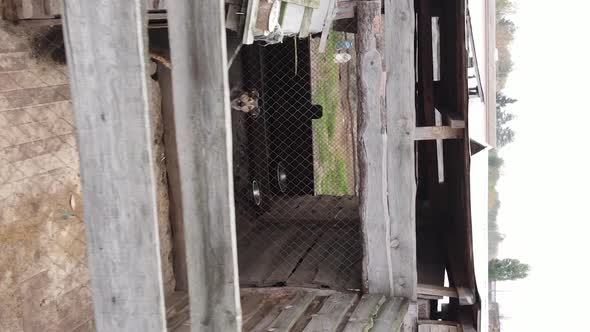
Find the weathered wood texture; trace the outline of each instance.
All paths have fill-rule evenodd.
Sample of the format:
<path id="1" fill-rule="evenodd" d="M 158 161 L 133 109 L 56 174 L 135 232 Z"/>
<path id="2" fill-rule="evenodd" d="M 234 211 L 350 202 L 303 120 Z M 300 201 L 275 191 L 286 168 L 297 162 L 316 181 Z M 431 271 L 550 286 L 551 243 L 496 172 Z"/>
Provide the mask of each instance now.
<path id="1" fill-rule="evenodd" d="M 381 294 L 367 294 L 362 297 L 357 306 L 351 315 L 343 331 L 346 332 L 350 332 L 369 331 L 373 326 L 375 317 L 383 303 L 386 301 L 386 297 Z"/>
<path id="2" fill-rule="evenodd" d="M 395 298 L 390 298 L 382 305 L 374 324 L 374 327 L 370 330 L 373 332 L 388 332 L 392 331 L 397 332 L 401 330 L 405 318 L 408 313 L 409 303 L 407 299 L 397 297 Z"/>
<path id="3" fill-rule="evenodd" d="M 227 69 L 227 59 L 223 11 L 224 5 L 222 0 L 199 2 L 186 0 L 176 2 L 168 8 L 170 42 L 173 67 L 173 89 L 175 113 L 176 137 L 178 151 L 184 225 L 187 254 L 187 261 L 192 327 L 192 331 L 239 331 L 241 323 L 237 263 L 232 164 L 232 150 Z"/>
<path id="4" fill-rule="evenodd" d="M 361 288 L 361 255 L 357 250 L 353 253 L 345 250 L 333 250 L 345 243 L 355 243 L 360 246 L 358 226 L 334 227 L 330 224 L 322 224 L 316 225 L 302 224 L 294 225 L 278 223 L 269 228 L 267 223 L 247 231 L 242 231 L 246 226 L 239 224 L 238 231 L 240 231 L 238 241 L 240 283 L 242 287 L 261 286 L 271 286 L 279 284 L 286 284 L 290 286 L 311 287 L 327 287 L 340 290 Z"/>
<path id="5" fill-rule="evenodd" d="M 448 126 L 433 126 L 429 127 L 417 127 L 415 130 L 415 134 L 414 139 L 417 141 L 425 140 L 454 139 L 464 138 L 464 128 L 455 128 Z"/>
<path id="6" fill-rule="evenodd" d="M 273 288 L 242 288 L 240 292 L 243 311 L 243 322 L 242 331 L 249 332 L 288 331 L 311 331 L 315 332 L 338 331 L 352 332 L 369 331 L 399 331 L 408 310 L 408 301 L 400 298 L 394 299 L 389 299 L 382 294 L 367 294 L 358 302 L 358 294 L 338 292 L 330 290 L 286 287 L 277 287 Z M 181 324 L 175 331 L 189 331 L 191 323 L 187 321 Z M 169 322 L 174 321 L 173 317 L 169 317 Z"/>
<path id="7" fill-rule="evenodd" d="M 65 8 L 65 36 L 79 145 L 83 183 L 84 210 L 96 327 L 98 331 L 162 331 L 166 325 L 156 215 L 156 203 L 148 111 L 147 63 L 145 5 L 142 0 L 121 2 L 103 1 L 67 2 Z"/>
<path id="8" fill-rule="evenodd" d="M 417 289 L 419 296 L 422 295 L 440 297 L 449 297 L 458 298 L 457 288 L 451 287 L 446 287 L 433 285 L 419 284 Z"/>
<path id="9" fill-rule="evenodd" d="M 427 320 L 423 321 L 418 321 L 418 332 L 458 332 L 462 331 L 457 323 L 452 322 L 440 321 L 430 321 Z"/>
<path id="10" fill-rule="evenodd" d="M 17 17 L 20 19 L 38 19 L 49 18 L 61 15 L 62 13 L 62 0 L 5 0 L 13 2 L 17 12 Z M 166 10 L 166 0 L 144 0 L 145 4 L 147 10 Z"/>
<path id="11" fill-rule="evenodd" d="M 416 289 L 417 279 L 416 254 L 415 198 L 416 192 L 414 153 L 415 103 L 414 34 L 415 29 L 414 8 L 412 0 L 385 0 L 385 7 L 385 36 L 384 40 L 385 48 L 385 64 L 387 69 L 385 90 L 387 122 L 387 176 L 388 200 L 390 220 L 392 274 L 393 278 L 393 295 L 407 298 L 412 301 L 416 301 Z"/>
<path id="12" fill-rule="evenodd" d="M 384 101 L 381 94 L 381 84 L 383 68 L 382 61 L 382 54 L 380 49 L 382 34 L 381 11 L 381 3 L 376 1 L 359 1 L 357 5 L 358 31 L 356 38 L 358 84 L 358 145 L 360 188 L 359 197 L 364 249 L 363 266 L 363 285 L 371 293 L 393 294 L 393 290 L 391 257 L 389 212 L 387 202 L 387 169 L 386 154 L 387 144 L 386 119 L 384 112 Z"/>
<path id="13" fill-rule="evenodd" d="M 296 295 L 294 299 L 287 305 L 270 325 L 268 331 L 287 332 L 292 328 L 304 313 L 308 307 L 312 302 L 316 296 L 312 293 L 304 294 L 301 293 Z"/>
<path id="14" fill-rule="evenodd" d="M 358 224 L 359 205 L 357 197 L 351 196 L 333 196 L 321 195 L 317 196 L 309 195 L 291 197 L 274 199 L 267 212 L 260 216 L 257 220 L 269 222 L 275 222 L 279 220 L 283 223 L 309 223 L 354 224 Z"/>
<path id="15" fill-rule="evenodd" d="M 337 293 L 337 294 L 332 295 L 325 300 L 321 309 L 311 320 L 304 330 L 304 332 L 335 332 L 344 319 L 347 313 L 355 303 L 357 296 L 356 294 Z"/>

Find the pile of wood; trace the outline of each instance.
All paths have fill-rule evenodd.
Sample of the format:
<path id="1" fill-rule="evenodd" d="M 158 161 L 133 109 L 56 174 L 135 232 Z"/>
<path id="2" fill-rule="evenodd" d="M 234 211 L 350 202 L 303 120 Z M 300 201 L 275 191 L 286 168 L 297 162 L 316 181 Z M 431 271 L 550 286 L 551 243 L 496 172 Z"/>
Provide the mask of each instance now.
<path id="1" fill-rule="evenodd" d="M 312 34 L 321 33 L 326 36 L 334 20 L 354 17 L 353 1 L 321 0 L 247 0 L 247 4 L 242 5 L 236 4 L 230 5 L 227 18 L 227 28 L 238 31 L 240 25 L 235 23 L 240 21 L 240 14 L 245 16 L 243 32 L 243 44 L 251 44 L 256 40 L 265 40 L 276 39 L 276 35 L 285 36 L 293 36 L 297 35 L 301 38 L 305 38 Z M 246 12 L 240 12 L 238 8 L 243 8 Z"/>

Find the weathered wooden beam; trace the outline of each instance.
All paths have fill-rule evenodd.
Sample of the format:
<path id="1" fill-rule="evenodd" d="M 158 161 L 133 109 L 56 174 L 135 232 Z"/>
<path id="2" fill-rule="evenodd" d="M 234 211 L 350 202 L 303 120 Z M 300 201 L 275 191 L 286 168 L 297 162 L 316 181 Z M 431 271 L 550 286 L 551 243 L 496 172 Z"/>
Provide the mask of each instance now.
<path id="1" fill-rule="evenodd" d="M 464 138 L 464 128 L 455 128 L 448 126 L 432 126 L 428 127 L 419 127 L 415 128 L 415 135 L 414 139 L 417 141 L 426 140 L 432 140 L 443 139 L 441 140 L 450 139 L 457 139 Z"/>
<path id="2" fill-rule="evenodd" d="M 465 122 L 463 116 L 455 113 L 445 113 L 445 120 L 451 128 L 465 128 Z"/>
<path id="3" fill-rule="evenodd" d="M 474 291 L 464 287 L 446 287 L 434 285 L 418 284 L 418 297 L 423 298 L 431 299 L 435 297 L 447 297 L 460 299 L 459 300 L 460 305 L 470 305 L 474 304 L 475 300 L 475 293 Z"/>
<path id="4" fill-rule="evenodd" d="M 371 293 L 393 294 L 389 214 L 387 203 L 387 188 L 386 149 L 387 135 L 383 101 L 381 94 L 381 84 L 383 68 L 382 59 L 382 52 L 377 48 L 383 43 L 379 40 L 382 35 L 381 26 L 381 3 L 376 1 L 358 1 L 357 6 L 358 30 L 356 41 L 358 76 L 357 82 L 358 88 L 358 145 L 360 188 L 359 194 L 360 212 L 364 245 L 363 272 L 364 287 Z"/>
<path id="5" fill-rule="evenodd" d="M 232 163 L 232 151 L 226 45 L 224 23 L 224 0 L 199 2 L 184 0 L 168 4 L 170 43 L 171 47 L 174 106 L 180 176 L 189 286 L 192 331 L 239 331 L 241 327 L 241 317 L 237 263 Z"/>
<path id="6" fill-rule="evenodd" d="M 400 297 L 405 297 L 412 301 L 416 301 L 417 295 L 416 291 L 417 279 L 416 247 L 415 199 L 416 191 L 414 153 L 415 107 L 415 86 L 414 45 L 415 21 L 413 0 L 385 0 L 385 36 L 384 41 L 385 47 L 386 87 L 385 91 L 387 122 L 387 176 L 388 200 L 390 220 L 392 274 L 394 287 L 393 294 Z"/>
<path id="7" fill-rule="evenodd" d="M 66 1 L 64 7 L 65 37 L 71 86 L 80 153 L 86 234 L 96 327 L 98 331 L 163 331 L 166 326 L 157 223 L 155 188 L 148 112 L 146 10 L 144 0 L 122 1 Z"/>
<path id="8" fill-rule="evenodd" d="M 445 179 L 444 162 L 444 153 L 443 140 L 439 139 L 437 141 L 436 139 L 437 159 L 438 181 L 440 183 L 444 183 Z M 437 110 L 435 110 L 435 125 L 438 126 L 442 126 L 442 117 L 441 113 Z"/>
<path id="9" fill-rule="evenodd" d="M 434 285 L 418 284 L 418 296 L 420 297 L 424 295 L 426 296 L 443 297 L 447 297 L 458 298 L 457 288 L 438 286 Z"/>

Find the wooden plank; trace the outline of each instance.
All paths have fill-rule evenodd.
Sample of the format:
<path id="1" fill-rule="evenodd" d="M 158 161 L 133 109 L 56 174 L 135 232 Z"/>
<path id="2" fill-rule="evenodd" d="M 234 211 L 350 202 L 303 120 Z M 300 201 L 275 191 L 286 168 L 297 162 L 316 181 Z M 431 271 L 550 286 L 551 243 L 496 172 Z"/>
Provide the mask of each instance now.
<path id="1" fill-rule="evenodd" d="M 266 294 L 262 293 L 251 293 L 247 294 L 241 294 L 242 320 L 242 327 L 249 325 L 251 320 L 255 317 L 258 311 L 262 307 L 263 300 Z"/>
<path id="2" fill-rule="evenodd" d="M 375 317 L 381 306 L 385 302 L 386 298 L 383 294 L 364 294 L 349 319 L 343 331 L 344 332 L 350 332 L 369 331 L 373 326 Z"/>
<path id="3" fill-rule="evenodd" d="M 446 114 L 445 112 L 445 120 L 451 128 L 465 128 L 465 121 L 461 114 L 451 113 L 447 112 Z"/>
<path id="4" fill-rule="evenodd" d="M 433 60 L 433 81 L 440 81 L 440 63 L 441 59 L 440 48 L 440 38 L 439 17 L 432 17 L 432 23 L 431 27 L 432 31 L 432 45 L 433 57 L 432 62 Z"/>
<path id="5" fill-rule="evenodd" d="M 387 202 L 387 189 L 386 150 L 387 134 L 384 110 L 381 95 L 382 71 L 382 56 L 379 49 L 381 32 L 381 3 L 361 1 L 357 5 L 358 27 L 357 37 L 358 97 L 358 155 L 360 184 L 359 189 L 359 202 L 364 246 L 363 271 L 363 278 L 364 288 L 373 293 L 381 293 L 389 295 L 393 293 L 391 258 L 389 213 Z"/>
<path id="6" fill-rule="evenodd" d="M 166 306 L 167 330 L 173 330 L 177 328 L 186 322 L 190 320 L 190 315 L 188 293 L 185 291 L 181 292 L 175 292 L 170 295 L 166 298 Z"/>
<path id="7" fill-rule="evenodd" d="M 269 211 L 260 216 L 257 220 L 272 222 L 279 220 L 284 223 L 295 223 L 332 224 L 358 224 L 358 212 L 359 206 L 357 198 L 352 196 L 336 196 L 320 195 L 318 196 L 308 195 L 283 198 L 278 198 L 272 202 Z"/>
<path id="8" fill-rule="evenodd" d="M 396 297 L 394 298 L 389 298 L 381 307 L 374 321 L 374 325 L 370 332 L 385 332 L 400 331 L 402 324 L 407 313 L 408 313 L 409 301 L 403 298 Z"/>
<path id="9" fill-rule="evenodd" d="M 320 286 L 325 287 L 340 288 L 341 280 L 340 281 L 341 273 L 340 266 L 346 264 L 347 257 L 347 253 L 339 248 L 341 243 L 346 243 L 346 238 L 343 232 L 337 229 L 327 229 L 320 240 L 325 248 L 330 248 L 328 251 L 324 252 L 322 259 L 318 260 L 317 271 L 313 279 L 313 283 Z"/>
<path id="10" fill-rule="evenodd" d="M 299 38 L 305 38 L 309 37 L 311 24 L 312 16 L 314 9 L 310 7 L 306 7 L 304 11 L 304 12 L 301 25 L 299 32 Z"/>
<path id="11" fill-rule="evenodd" d="M 421 299 L 419 298 L 417 302 L 418 314 L 418 319 L 429 319 L 431 314 L 431 300 L 429 299 Z"/>
<path id="12" fill-rule="evenodd" d="M 465 132 L 464 128 L 453 128 L 449 126 L 433 126 L 429 127 L 417 127 L 415 130 L 415 134 L 414 138 L 416 141 L 427 140 L 434 140 L 443 139 L 441 140 L 450 139 L 457 139 L 464 138 L 464 134 Z"/>
<path id="13" fill-rule="evenodd" d="M 357 237 L 358 232 L 356 228 L 352 227 L 336 228 L 328 229 L 321 239 L 325 244 L 328 251 L 324 252 L 323 259 L 320 259 L 313 283 L 321 287 L 328 287 L 338 289 L 359 289 L 361 286 L 361 271 L 354 269 L 355 265 L 360 266 L 361 255 L 358 251 L 352 252 L 347 251 L 344 244 L 349 243 Z M 324 254 L 328 252 L 329 255 Z"/>
<path id="14" fill-rule="evenodd" d="M 438 286 L 434 285 L 418 284 L 417 289 L 418 294 L 421 295 L 433 296 L 442 297 L 447 297 L 458 298 L 458 294 L 456 288 Z"/>
<path id="15" fill-rule="evenodd" d="M 96 327 L 97 331 L 163 331 L 166 327 L 156 211 L 156 203 L 148 110 L 147 64 L 145 3 L 141 0 L 129 1 L 74 1 L 65 6 L 65 39 L 74 109 L 79 140 L 83 195 L 85 203 L 84 214 Z"/>
<path id="16" fill-rule="evenodd" d="M 284 332 L 288 332 L 295 324 L 315 298 L 316 296 L 311 293 L 300 293 L 295 296 L 295 298 L 286 305 L 278 316 L 270 325 L 268 331 Z"/>
<path id="17" fill-rule="evenodd" d="M 444 183 L 445 179 L 444 172 L 444 155 L 443 140 L 439 139 L 440 140 L 436 140 L 437 156 L 438 183 Z M 441 113 L 437 110 L 435 110 L 435 125 L 437 126 L 441 126 L 442 124 L 442 117 Z"/>
<path id="18" fill-rule="evenodd" d="M 312 319 L 305 328 L 303 332 L 331 332 L 336 331 L 339 326 L 344 319 L 347 313 L 354 304 L 357 298 L 356 294 L 337 293 L 327 298 L 320 310 Z"/>
<path id="19" fill-rule="evenodd" d="M 390 228 L 391 244 L 391 267 L 394 287 L 392 295 L 406 297 L 412 301 L 416 301 L 417 267 L 416 269 L 415 198 L 416 193 L 414 153 L 415 106 L 414 31 L 415 27 L 414 8 L 412 0 L 385 0 L 385 14 L 388 18 L 385 22 L 385 49 L 386 83 L 387 143 L 387 180 Z"/>
<path id="20" fill-rule="evenodd" d="M 273 294 L 269 294 L 263 308 L 259 309 L 260 313 L 264 314 L 257 323 L 252 329 L 245 331 L 258 332 L 264 332 L 269 331 L 270 324 L 274 322 L 275 320 L 280 314 L 283 308 L 291 301 L 295 298 L 296 294 L 280 294 L 283 296 L 277 296 Z"/>
<path id="21" fill-rule="evenodd" d="M 273 271 L 263 284 L 268 285 L 273 285 L 282 282 L 286 282 L 291 274 L 304 256 L 316 241 L 319 235 L 315 232 L 310 233 L 305 231 L 307 229 L 302 229 L 299 233 L 292 237 L 291 242 L 287 244 L 281 253 L 281 261 L 276 266 Z"/>
<path id="22" fill-rule="evenodd" d="M 261 250 L 256 250 L 249 261 L 240 264 L 240 283 L 244 285 L 249 285 L 262 286 L 264 282 L 270 275 L 279 262 L 283 257 L 281 253 L 287 250 L 290 240 L 296 235 L 296 230 L 293 226 L 285 229 L 275 229 L 265 238 L 260 238 L 260 241 L 266 241 L 267 245 Z"/>
<path id="23" fill-rule="evenodd" d="M 259 0 L 247 0 L 248 5 L 247 8 L 243 38 L 243 44 L 249 45 L 254 43 L 254 39 L 255 34 L 254 32 L 257 19 L 257 15 L 259 4 Z"/>
<path id="24" fill-rule="evenodd" d="M 423 320 L 418 321 L 418 332 L 459 332 L 458 324 L 454 322 L 443 321 Z"/>
<path id="25" fill-rule="evenodd" d="M 232 163 L 232 154 L 226 45 L 224 22 L 224 4 L 222 0 L 201 2 L 185 0 L 174 2 L 173 6 L 168 6 L 168 17 L 170 41 L 172 52 L 175 118 L 183 208 L 192 327 L 192 331 L 237 331 L 241 329 L 241 318 L 238 281 Z"/>
<path id="26" fill-rule="evenodd" d="M 336 6 L 336 0 L 329 0 L 327 15 L 324 24 L 320 40 L 319 49 L 318 48 L 319 53 L 324 53 L 327 45 L 327 39 L 330 32 L 331 26 L 337 11 Z"/>
<path id="27" fill-rule="evenodd" d="M 293 274 L 289 278 L 287 281 L 287 285 L 292 286 L 301 286 L 305 287 L 309 286 L 314 287 L 313 281 L 317 273 L 319 263 L 322 262 L 326 252 L 329 252 L 330 248 L 328 245 L 327 241 L 323 241 L 322 237 L 330 230 L 320 229 L 322 233 L 319 234 L 319 238 L 316 243 L 300 264 Z"/>

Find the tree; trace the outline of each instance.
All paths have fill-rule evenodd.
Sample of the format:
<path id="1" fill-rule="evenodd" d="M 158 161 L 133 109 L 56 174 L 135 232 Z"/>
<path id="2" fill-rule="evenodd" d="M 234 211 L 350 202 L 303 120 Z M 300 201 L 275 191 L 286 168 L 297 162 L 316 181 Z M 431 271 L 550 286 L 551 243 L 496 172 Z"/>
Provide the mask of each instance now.
<path id="1" fill-rule="evenodd" d="M 513 142 L 515 134 L 513 130 L 507 126 L 507 123 L 515 119 L 515 115 L 506 110 L 507 106 L 516 102 L 518 100 L 506 96 L 502 92 L 498 92 L 496 96 L 496 107 L 497 135 L 497 143 L 499 147 L 503 147 L 509 143 Z"/>
<path id="2" fill-rule="evenodd" d="M 498 108 L 502 108 L 510 104 L 512 104 L 518 101 L 519 100 L 515 99 L 509 97 L 505 95 L 501 92 L 498 92 L 496 96 L 496 107 Z"/>
<path id="3" fill-rule="evenodd" d="M 508 144 L 514 141 L 515 134 L 514 132 L 511 128 L 498 126 L 497 129 L 497 144 L 499 148 L 503 147 Z"/>
<path id="4" fill-rule="evenodd" d="M 528 275 L 531 267 L 527 264 L 522 263 L 517 259 L 505 258 L 507 259 L 497 259 L 493 258 L 495 259 L 490 260 L 488 270 L 489 275 L 489 279 L 493 281 L 499 281 L 516 280 L 526 278 Z"/>

